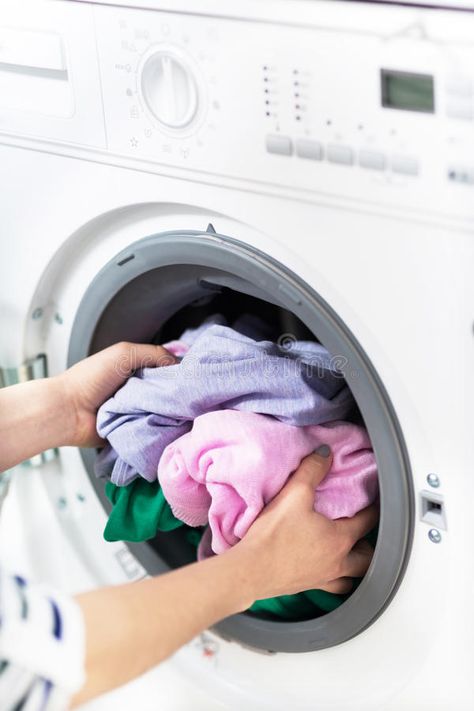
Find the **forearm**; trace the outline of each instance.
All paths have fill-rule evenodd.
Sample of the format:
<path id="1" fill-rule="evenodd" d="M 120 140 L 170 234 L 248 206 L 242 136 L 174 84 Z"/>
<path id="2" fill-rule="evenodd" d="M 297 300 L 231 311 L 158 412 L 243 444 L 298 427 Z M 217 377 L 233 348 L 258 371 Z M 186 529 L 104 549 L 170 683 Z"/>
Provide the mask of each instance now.
<path id="1" fill-rule="evenodd" d="M 73 701 L 74 706 L 127 682 L 165 659 L 200 632 L 227 616 L 246 609 L 254 600 L 254 593 L 259 583 L 254 579 L 256 566 L 249 566 L 237 547 L 223 555 L 193 564 L 159 577 L 121 586 L 103 589 L 80 595 L 77 599 L 83 611 L 86 628 L 86 684 Z"/>
<path id="2" fill-rule="evenodd" d="M 15 385 L 0 390 L 0 471 L 3 471 L 40 452 L 66 443 L 70 437 L 73 413 L 67 407 L 60 379 L 48 378 Z"/>

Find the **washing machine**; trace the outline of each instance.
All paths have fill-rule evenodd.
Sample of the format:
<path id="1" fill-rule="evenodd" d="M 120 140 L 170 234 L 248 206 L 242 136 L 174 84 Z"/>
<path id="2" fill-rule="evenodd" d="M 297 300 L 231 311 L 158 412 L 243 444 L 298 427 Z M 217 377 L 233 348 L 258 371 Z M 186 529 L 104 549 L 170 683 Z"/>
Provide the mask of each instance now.
<path id="1" fill-rule="evenodd" d="M 53 0 L 46 2 L 3 4 L 0 20 L 0 278 L 1 370 L 4 382 L 57 373 L 80 359 L 119 340 L 158 342 L 216 308 L 232 315 L 246 310 L 277 323 L 284 342 L 309 331 L 328 348 L 352 391 L 376 452 L 381 496 L 379 533 L 372 565 L 356 590 L 337 610 L 315 619 L 281 623 L 245 613 L 221 621 L 139 682 L 93 703 L 93 708 L 204 709 L 372 711 L 474 710 L 472 666 L 474 644 L 472 531 L 474 248 L 474 5 L 468 0 L 438 4 L 283 0 L 152 0 L 104 2 Z M 63 449 L 47 452 L 13 472 L 3 518 L 2 555 L 32 576 L 71 591 L 139 579 L 187 563 L 192 554 L 178 530 L 142 544 L 106 543 L 101 535 L 109 512 L 102 484 L 93 474 L 94 450 Z"/>

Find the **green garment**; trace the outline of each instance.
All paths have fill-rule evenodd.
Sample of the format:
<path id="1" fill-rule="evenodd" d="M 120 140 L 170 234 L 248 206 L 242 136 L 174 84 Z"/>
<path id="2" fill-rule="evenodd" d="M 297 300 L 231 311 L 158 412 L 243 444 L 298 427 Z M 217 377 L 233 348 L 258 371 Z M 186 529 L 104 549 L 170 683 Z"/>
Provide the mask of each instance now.
<path id="1" fill-rule="evenodd" d="M 171 531 L 186 524 L 175 518 L 168 503 L 164 497 L 158 482 L 150 483 L 142 478 L 137 478 L 127 486 L 119 487 L 110 482 L 105 484 L 105 493 L 113 505 L 104 533 L 105 541 L 124 541 L 141 542 L 155 537 L 158 531 Z M 263 600 L 257 600 L 248 611 L 270 619 L 293 621 L 309 619 L 320 616 L 337 608 L 348 596 L 329 593 L 321 590 L 310 590 L 297 594 L 280 596 Z M 197 548 L 203 529 L 194 529 L 188 526 L 188 541 Z"/>
<path id="2" fill-rule="evenodd" d="M 158 482 L 150 483 L 142 478 L 137 478 L 127 486 L 119 487 L 110 482 L 105 484 L 105 493 L 113 505 L 103 536 L 107 542 L 120 541 L 141 542 L 154 538 L 158 531 L 170 531 L 185 525 L 175 518 L 168 503 L 164 497 Z"/>
<path id="3" fill-rule="evenodd" d="M 271 619 L 277 618 L 289 621 L 300 621 L 313 618 L 318 617 L 339 607 L 348 596 L 346 595 L 338 595 L 321 590 L 309 590 L 298 594 L 288 595 L 283 595 L 276 597 L 262 600 L 258 600 L 248 609 L 252 612 L 257 614 L 261 617 L 265 617 Z"/>

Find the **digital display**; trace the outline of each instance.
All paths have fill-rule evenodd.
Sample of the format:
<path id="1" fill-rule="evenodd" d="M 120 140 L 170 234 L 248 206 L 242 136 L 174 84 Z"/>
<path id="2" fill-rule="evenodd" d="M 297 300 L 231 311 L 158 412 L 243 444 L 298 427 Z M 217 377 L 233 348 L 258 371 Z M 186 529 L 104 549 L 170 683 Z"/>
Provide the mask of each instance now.
<path id="1" fill-rule="evenodd" d="M 434 80 L 433 76 L 426 74 L 419 74 L 407 72 L 381 69 L 381 84 L 382 106 L 387 108 L 428 113 L 434 113 Z"/>

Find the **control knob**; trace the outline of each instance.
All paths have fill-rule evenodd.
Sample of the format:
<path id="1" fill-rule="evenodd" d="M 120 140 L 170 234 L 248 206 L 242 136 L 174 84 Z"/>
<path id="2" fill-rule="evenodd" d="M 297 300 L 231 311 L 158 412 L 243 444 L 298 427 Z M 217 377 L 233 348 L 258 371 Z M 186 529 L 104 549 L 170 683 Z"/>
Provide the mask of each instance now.
<path id="1" fill-rule="evenodd" d="M 187 64 L 181 57 L 169 50 L 159 50 L 152 53 L 146 60 L 142 68 L 141 81 L 141 89 L 144 100 L 149 110 L 159 123 L 170 129 L 180 129 L 189 125 L 196 115 L 198 106 L 198 92 L 195 77 Z"/>

